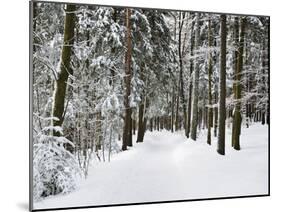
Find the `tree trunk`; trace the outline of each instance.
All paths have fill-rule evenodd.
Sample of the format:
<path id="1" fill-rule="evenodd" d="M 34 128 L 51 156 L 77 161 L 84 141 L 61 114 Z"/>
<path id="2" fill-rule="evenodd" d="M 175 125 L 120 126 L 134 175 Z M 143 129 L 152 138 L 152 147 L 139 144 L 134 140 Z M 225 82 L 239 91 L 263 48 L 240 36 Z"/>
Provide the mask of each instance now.
<path id="1" fill-rule="evenodd" d="M 161 118 L 157 117 L 157 131 L 161 130 L 160 129 L 160 119 Z"/>
<path id="2" fill-rule="evenodd" d="M 191 139 L 196 140 L 197 136 L 198 115 L 198 98 L 199 92 L 198 94 L 199 84 L 199 64 L 198 57 L 195 62 L 195 70 L 193 84 L 193 98 L 192 115 L 191 134 Z M 197 12 L 196 16 L 196 20 L 195 39 L 195 49 L 198 50 L 199 48 L 199 15 Z"/>
<path id="3" fill-rule="evenodd" d="M 179 73 L 180 97 L 181 103 L 183 107 L 183 127 L 185 131 L 186 136 L 187 135 L 186 124 L 187 113 L 186 110 L 186 104 L 184 90 L 183 70 L 182 52 L 182 40 L 181 35 L 184 22 L 185 14 L 186 13 L 180 12 L 179 28 L 178 43 L 179 64 Z"/>
<path id="4" fill-rule="evenodd" d="M 210 144 L 211 144 L 211 131 L 213 120 L 213 111 L 211 106 L 212 104 L 212 82 L 211 84 L 212 78 L 212 56 L 211 52 L 209 52 L 208 71 L 208 105 L 209 103 L 208 112 L 208 128 L 207 143 Z M 210 49 L 212 45 L 211 25 L 211 21 L 209 18 L 208 31 L 208 45 Z"/>
<path id="5" fill-rule="evenodd" d="M 139 106 L 138 121 L 138 128 L 137 141 L 135 142 L 143 142 L 143 136 L 144 138 L 143 131 L 143 120 L 144 106 L 142 102 L 141 102 Z"/>
<path id="6" fill-rule="evenodd" d="M 238 57 L 239 39 L 239 18 L 237 17 L 235 17 L 234 26 L 234 39 L 235 45 L 234 45 L 236 49 L 235 48 L 234 55 L 234 66 L 233 81 L 234 79 L 233 87 L 234 99 L 236 99 L 236 95 L 237 81 L 237 71 Z M 232 126 L 232 133 L 233 135 L 237 133 L 236 132 L 237 129 L 234 123 L 235 122 L 233 117 Z M 232 135 L 232 148 L 234 145 L 234 138 Z"/>
<path id="7" fill-rule="evenodd" d="M 122 151 L 127 150 L 127 145 L 130 143 L 131 139 L 131 126 L 130 128 L 131 116 L 130 102 L 129 98 L 131 93 L 131 88 L 130 90 L 131 84 L 131 53 L 132 49 L 131 36 L 131 26 L 130 22 L 131 14 L 131 9 L 127 8 L 126 11 L 126 29 L 127 27 L 126 34 L 126 46 L 127 48 L 125 58 L 125 72 L 124 81 L 125 91 L 124 100 L 125 116 L 123 132 L 123 136 Z"/>
<path id="8" fill-rule="evenodd" d="M 133 135 L 135 135 L 136 127 L 136 120 L 134 115 L 134 119 L 132 121 L 132 126 L 133 130 L 132 128 L 133 132 Z M 135 112 L 134 113 L 135 115 Z"/>
<path id="9" fill-rule="evenodd" d="M 150 130 L 152 133 L 153 129 L 153 120 L 154 119 L 150 118 Z"/>
<path id="10" fill-rule="evenodd" d="M 171 128 L 171 132 L 174 132 L 174 101 L 175 97 L 174 96 L 174 86 L 173 88 L 172 96 L 171 109 L 171 124 L 170 122 Z"/>
<path id="11" fill-rule="evenodd" d="M 189 88 L 188 103 L 187 120 L 187 130 L 186 135 L 188 139 L 189 137 L 191 125 L 191 115 L 192 97 L 192 88 L 193 90 L 192 82 L 193 64 L 193 59 L 190 59 L 190 64 L 189 81 Z M 193 57 L 194 39 L 193 35 L 193 31 L 194 25 L 192 24 L 191 34 L 190 55 L 192 57 Z"/>
<path id="12" fill-rule="evenodd" d="M 246 19 L 245 18 L 241 18 L 240 23 L 240 29 L 238 54 L 237 69 L 235 75 L 236 75 L 235 90 L 235 101 L 236 101 L 234 114 L 233 121 L 233 126 L 234 131 L 232 132 L 232 136 L 233 148 L 236 150 L 240 150 L 240 142 L 241 126 L 242 118 L 240 110 L 241 110 L 241 88 L 242 90 L 241 81 L 241 77 L 243 65 L 243 58 L 244 44 L 245 24 Z"/>
<path id="13" fill-rule="evenodd" d="M 131 146 L 133 146 L 132 139 L 132 118 L 131 117 L 132 111 L 131 107 L 130 110 L 129 115 L 130 113 L 129 122 L 129 128 L 128 132 L 129 130 L 128 141 L 127 146 L 133 147 Z"/>
<path id="14" fill-rule="evenodd" d="M 214 109 L 214 136 L 217 137 L 218 120 L 218 107 L 216 104 L 216 107 Z M 217 105 L 218 102 L 218 96 L 217 85 L 215 85 L 215 100 L 214 100 Z"/>
<path id="15" fill-rule="evenodd" d="M 138 128 L 137 141 L 135 142 L 143 142 L 144 136 L 146 129 L 146 125 L 147 119 L 145 117 L 145 113 L 144 102 L 142 101 L 139 106 L 138 124 Z"/>
<path id="16" fill-rule="evenodd" d="M 66 13 L 64 23 L 64 40 L 61 57 L 60 62 L 60 72 L 57 73 L 57 78 L 55 83 L 56 87 L 56 88 L 54 92 L 54 96 L 52 112 L 52 116 L 58 118 L 58 120 L 53 120 L 53 126 L 62 126 L 63 121 L 64 107 L 66 91 L 67 83 L 68 78 L 69 74 L 73 74 L 73 71 L 70 66 L 71 49 L 74 42 L 74 35 L 75 17 L 74 13 L 75 9 L 75 5 L 67 5 L 66 8 Z M 54 130 L 53 133 L 54 136 L 60 136 L 60 133 Z"/>
<path id="17" fill-rule="evenodd" d="M 219 87 L 220 85 L 219 94 L 219 122 L 218 137 L 218 141 L 217 152 L 222 155 L 226 154 L 225 153 L 225 127 L 226 107 L 225 103 L 226 95 L 226 32 L 226 15 L 222 14 L 224 15 L 221 15 L 221 31 L 220 35 L 221 37 L 220 58 L 220 80 Z"/>

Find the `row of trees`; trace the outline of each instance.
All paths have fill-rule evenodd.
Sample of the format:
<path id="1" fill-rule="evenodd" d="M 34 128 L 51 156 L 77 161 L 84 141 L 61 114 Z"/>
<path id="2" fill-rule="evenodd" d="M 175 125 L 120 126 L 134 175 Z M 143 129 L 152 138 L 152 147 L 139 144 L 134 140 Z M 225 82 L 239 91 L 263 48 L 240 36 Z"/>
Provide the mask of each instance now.
<path id="1" fill-rule="evenodd" d="M 269 21 L 267 17 L 240 16 L 188 12 L 75 5 L 69 4 L 39 3 L 33 2 L 33 111 L 34 145 L 41 143 L 51 146 L 56 142 L 62 151 L 70 152 L 76 158 L 81 170 L 86 176 L 90 161 L 94 158 L 101 161 L 110 160 L 111 154 L 124 150 L 133 145 L 132 135 L 137 133 L 137 142 L 143 142 L 146 130 L 157 130 L 166 129 L 172 132 L 184 130 L 186 137 L 196 140 L 200 129 L 208 129 L 207 143 L 211 145 L 212 131 L 218 138 L 218 153 L 225 155 L 225 120 L 232 122 L 232 147 L 239 151 L 242 120 L 249 127 L 253 121 L 269 122 L 268 83 L 268 29 Z M 37 195 L 41 196 L 62 192 L 63 189 L 54 189 L 51 182 L 55 174 L 44 180 L 45 190 Z M 121 149 L 118 144 L 118 140 L 122 141 Z"/>

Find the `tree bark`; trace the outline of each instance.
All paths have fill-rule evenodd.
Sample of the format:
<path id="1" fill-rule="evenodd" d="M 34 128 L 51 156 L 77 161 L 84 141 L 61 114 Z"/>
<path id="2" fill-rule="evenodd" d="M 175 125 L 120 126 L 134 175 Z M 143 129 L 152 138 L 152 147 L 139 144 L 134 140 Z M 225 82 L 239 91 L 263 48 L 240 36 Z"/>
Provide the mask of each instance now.
<path id="1" fill-rule="evenodd" d="M 214 109 L 214 136 L 217 137 L 218 120 L 218 107 L 216 104 L 216 107 Z M 217 105 L 218 103 L 218 96 L 217 85 L 215 85 L 215 93 L 214 100 Z"/>
<path id="2" fill-rule="evenodd" d="M 241 88 L 242 90 L 241 81 L 241 77 L 243 65 L 243 58 L 244 44 L 245 26 L 246 20 L 243 16 L 240 21 L 240 30 L 239 41 L 238 54 L 237 69 L 235 75 L 236 75 L 235 90 L 235 99 L 236 103 L 235 104 L 235 108 L 233 120 L 233 126 L 234 131 L 232 132 L 232 136 L 233 148 L 236 150 L 240 150 L 240 144 L 241 124 L 242 120 L 241 111 Z"/>
<path id="3" fill-rule="evenodd" d="M 197 136 L 198 115 L 198 98 L 199 92 L 198 94 L 199 84 L 199 62 L 197 57 L 195 64 L 195 70 L 193 84 L 193 98 L 192 115 L 191 134 L 191 139 L 196 140 Z M 199 26 L 199 15 L 197 12 L 196 16 L 196 20 L 195 39 L 195 49 L 198 50 L 199 48 Z"/>
<path id="4" fill-rule="evenodd" d="M 222 14 L 224 15 L 221 15 L 221 30 L 220 34 L 221 38 L 220 57 L 220 80 L 219 87 L 220 85 L 219 94 L 219 122 L 218 137 L 218 141 L 217 152 L 222 155 L 225 155 L 225 127 L 226 107 L 225 103 L 226 95 L 226 32 L 226 15 Z"/>
<path id="5" fill-rule="evenodd" d="M 133 147 L 131 146 L 133 146 L 132 139 L 132 128 L 133 130 L 132 124 L 132 120 L 131 116 L 132 112 L 132 108 L 130 108 L 130 110 L 129 115 L 130 113 L 129 122 L 129 126 L 128 135 L 129 133 L 128 137 L 128 141 L 127 146 Z"/>
<path id="6" fill-rule="evenodd" d="M 143 142 L 144 136 L 146 129 L 146 124 L 147 120 L 144 116 L 145 114 L 143 113 L 145 113 L 144 109 L 144 105 L 143 101 L 142 101 L 139 106 L 138 123 L 138 128 L 137 141 L 135 142 Z"/>
<path id="7" fill-rule="evenodd" d="M 191 117 L 192 99 L 192 88 L 193 90 L 192 82 L 193 64 L 193 59 L 190 59 L 189 82 L 189 87 L 188 102 L 187 119 L 187 130 L 186 135 L 188 139 L 190 135 L 191 121 Z M 190 45 L 190 56 L 193 57 L 194 39 L 193 32 L 194 24 L 192 24 L 191 32 Z"/>
<path id="8" fill-rule="evenodd" d="M 125 116 L 123 132 L 123 136 L 122 151 L 127 150 L 127 145 L 130 143 L 131 139 L 131 129 L 130 125 L 131 119 L 131 113 L 130 102 L 129 98 L 131 93 L 131 88 L 130 90 L 131 84 L 131 53 L 132 49 L 131 36 L 131 26 L 130 22 L 131 14 L 131 9 L 127 8 L 126 11 L 126 29 L 127 27 L 126 34 L 126 46 L 127 48 L 125 58 L 125 72 L 124 81 L 125 91 L 124 100 Z"/>
<path id="9" fill-rule="evenodd" d="M 186 136 L 187 136 L 186 123 L 187 114 L 186 109 L 186 103 L 184 91 L 184 86 L 183 73 L 183 69 L 182 52 L 182 37 L 181 37 L 183 25 L 184 23 L 185 14 L 184 12 L 180 12 L 179 28 L 178 43 L 179 64 L 179 72 L 180 96 L 181 103 L 183 107 L 183 121 L 184 121 L 183 125 L 184 125 L 183 127 L 185 131 Z"/>
<path id="10" fill-rule="evenodd" d="M 233 78 L 234 82 L 233 85 L 233 89 L 234 99 L 236 99 L 236 95 L 237 81 L 237 71 L 238 57 L 239 39 L 239 18 L 237 17 L 235 17 L 234 26 L 234 36 L 235 48 L 236 48 L 234 52 L 234 69 Z M 237 133 L 236 131 L 237 129 L 234 123 L 234 118 L 233 116 L 232 127 L 232 133 L 233 135 Z M 234 145 L 234 138 L 232 135 L 232 148 Z"/>
<path id="11" fill-rule="evenodd" d="M 60 62 L 60 72 L 57 73 L 57 78 L 55 84 L 56 87 L 54 92 L 54 96 L 52 112 L 52 116 L 58 118 L 58 120 L 53 120 L 53 126 L 62 126 L 63 120 L 64 107 L 66 91 L 67 83 L 68 78 L 69 74 L 73 74 L 73 72 L 70 66 L 71 49 L 74 42 L 74 35 L 75 17 L 74 13 L 75 9 L 75 5 L 67 5 L 66 8 L 66 14 L 64 22 L 64 40 L 61 57 Z M 59 136 L 60 136 L 60 133 L 54 130 L 52 135 Z"/>
<path id="12" fill-rule="evenodd" d="M 174 101 L 175 103 L 174 98 L 175 100 L 174 93 L 174 86 L 173 88 L 172 95 L 171 110 L 171 124 L 170 122 L 171 128 L 171 132 L 174 132 Z"/>
<path id="13" fill-rule="evenodd" d="M 208 31 L 208 41 L 209 51 L 208 66 L 208 105 L 209 103 L 208 112 L 208 128 L 207 143 L 210 144 L 211 144 L 211 131 L 213 120 L 213 110 L 211 106 L 212 104 L 212 82 L 211 84 L 212 78 L 212 55 L 210 49 L 210 48 L 212 45 L 211 25 L 211 21 L 209 18 Z"/>

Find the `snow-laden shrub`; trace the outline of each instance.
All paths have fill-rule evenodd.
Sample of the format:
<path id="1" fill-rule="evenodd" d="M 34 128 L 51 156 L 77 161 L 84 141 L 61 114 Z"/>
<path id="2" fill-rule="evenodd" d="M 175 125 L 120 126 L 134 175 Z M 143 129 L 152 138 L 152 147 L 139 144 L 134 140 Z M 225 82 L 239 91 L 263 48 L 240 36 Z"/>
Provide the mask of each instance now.
<path id="1" fill-rule="evenodd" d="M 62 136 L 60 137 L 50 135 L 49 136 L 47 132 L 51 130 L 62 131 L 59 127 L 52 128 L 52 127 L 45 128 L 38 134 L 33 147 L 34 154 L 33 163 L 33 195 L 35 201 L 47 196 L 51 195 L 55 195 L 61 193 L 68 193 L 72 191 L 76 188 L 81 177 L 81 171 L 78 163 L 75 157 L 64 147 L 66 144 L 74 146 L 72 142 Z"/>

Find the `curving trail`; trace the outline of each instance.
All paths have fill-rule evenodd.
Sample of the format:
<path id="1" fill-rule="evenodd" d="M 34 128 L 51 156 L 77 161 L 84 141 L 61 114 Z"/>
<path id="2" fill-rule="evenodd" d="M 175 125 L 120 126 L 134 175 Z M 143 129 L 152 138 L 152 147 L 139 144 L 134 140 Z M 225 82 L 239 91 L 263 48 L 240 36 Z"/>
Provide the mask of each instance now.
<path id="1" fill-rule="evenodd" d="M 221 156 L 216 153 L 216 139 L 212 138 L 212 147 L 206 144 L 206 135 L 203 131 L 197 141 L 188 140 L 181 132 L 171 133 L 166 131 L 158 132 L 147 132 L 143 143 L 134 144 L 129 150 L 113 156 L 111 162 L 99 163 L 95 163 L 90 169 L 88 177 L 75 192 L 69 194 L 46 198 L 45 200 L 38 202 L 34 205 L 36 209 L 45 208 L 70 207 L 98 205 L 174 200 L 248 195 L 267 194 L 268 161 L 267 148 L 268 136 L 267 127 L 259 124 L 255 124 L 248 129 L 242 129 L 241 146 L 241 152 L 234 151 L 230 147 L 231 131 L 227 131 L 226 136 L 226 156 Z"/>

